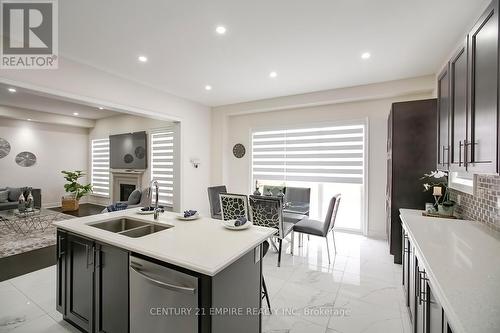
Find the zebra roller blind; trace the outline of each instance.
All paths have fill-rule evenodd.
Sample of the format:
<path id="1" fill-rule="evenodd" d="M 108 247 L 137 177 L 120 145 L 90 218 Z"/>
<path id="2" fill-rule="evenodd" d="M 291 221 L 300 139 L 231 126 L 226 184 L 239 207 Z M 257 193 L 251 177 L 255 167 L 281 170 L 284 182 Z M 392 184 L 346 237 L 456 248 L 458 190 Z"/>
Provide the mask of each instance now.
<path id="1" fill-rule="evenodd" d="M 159 203 L 162 205 L 172 207 L 173 205 L 174 181 L 174 164 L 175 142 L 175 137 L 173 128 L 166 128 L 151 132 L 151 179 L 158 181 L 160 186 L 159 199 Z"/>
<path id="2" fill-rule="evenodd" d="M 109 185 L 110 177 L 109 152 L 109 138 L 104 139 L 98 139 L 92 140 L 92 144 L 91 148 L 92 152 L 92 168 L 91 183 L 93 187 L 93 194 L 106 197 L 110 197 L 110 183 Z"/>
<path id="3" fill-rule="evenodd" d="M 364 146 L 365 124 L 360 122 L 359 124 L 309 128 L 260 131 L 252 132 L 252 166 L 253 180 L 268 180 L 295 181 L 330 183 L 343 183 L 362 184 L 364 172 Z"/>

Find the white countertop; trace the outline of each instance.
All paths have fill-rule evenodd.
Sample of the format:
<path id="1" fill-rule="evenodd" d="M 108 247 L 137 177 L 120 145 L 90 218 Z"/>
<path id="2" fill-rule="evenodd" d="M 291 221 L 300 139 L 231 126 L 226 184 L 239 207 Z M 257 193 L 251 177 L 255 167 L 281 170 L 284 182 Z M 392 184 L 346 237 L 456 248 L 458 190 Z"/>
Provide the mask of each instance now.
<path id="1" fill-rule="evenodd" d="M 434 293 L 444 309 L 454 333 L 473 333 L 500 332 L 500 233 L 496 232 L 477 222 L 442 218 L 422 217 L 421 211 L 400 209 L 401 219 L 416 249 L 429 277 Z"/>
<path id="2" fill-rule="evenodd" d="M 182 267 L 211 276 L 215 275 L 275 233 L 276 229 L 254 226 L 243 230 L 235 231 L 224 228 L 220 220 L 203 217 L 197 220 L 183 221 L 175 219 L 176 214 L 167 212 L 160 214 L 159 220 L 155 221 L 152 215 L 137 215 L 139 208 L 55 222 L 54 226 L 93 239 Z M 171 228 L 138 238 L 133 238 L 89 226 L 91 224 L 121 217 L 127 217 L 154 223 L 171 225 Z"/>

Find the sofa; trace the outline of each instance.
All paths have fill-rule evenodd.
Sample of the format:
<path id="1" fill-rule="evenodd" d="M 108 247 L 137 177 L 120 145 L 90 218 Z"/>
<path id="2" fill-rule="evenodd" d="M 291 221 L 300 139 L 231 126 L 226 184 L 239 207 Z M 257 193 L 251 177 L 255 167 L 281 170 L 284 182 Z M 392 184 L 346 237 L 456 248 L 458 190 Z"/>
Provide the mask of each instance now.
<path id="1" fill-rule="evenodd" d="M 8 210 L 18 208 L 18 199 L 22 191 L 26 200 L 29 193 L 26 189 L 26 187 L 4 187 L 0 189 L 0 211 Z M 31 189 L 31 192 L 34 199 L 34 207 L 41 208 L 41 189 Z M 7 195 L 4 193 L 7 192 Z"/>

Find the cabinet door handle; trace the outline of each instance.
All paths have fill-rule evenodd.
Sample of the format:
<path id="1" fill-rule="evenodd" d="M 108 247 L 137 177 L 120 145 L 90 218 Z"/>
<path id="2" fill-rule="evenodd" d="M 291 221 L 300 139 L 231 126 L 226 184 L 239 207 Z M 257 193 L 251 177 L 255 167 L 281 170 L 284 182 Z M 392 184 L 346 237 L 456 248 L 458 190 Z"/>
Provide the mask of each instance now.
<path id="1" fill-rule="evenodd" d="M 65 253 L 65 251 L 63 249 L 63 243 L 62 243 L 65 238 L 61 236 L 58 239 L 58 259 L 60 259 Z"/>
<path id="2" fill-rule="evenodd" d="M 409 249 L 407 245 L 408 245 L 407 239 L 408 241 L 408 236 L 406 233 L 404 236 L 404 245 L 403 249 L 404 253 L 409 253 Z"/>
<path id="3" fill-rule="evenodd" d="M 428 279 L 426 276 L 426 272 L 424 271 L 420 271 L 418 272 L 420 279 L 420 284 L 424 284 L 419 286 L 419 304 L 421 304 L 421 302 L 428 303 L 427 298 L 426 285 L 426 281 L 428 281 Z"/>
<path id="4" fill-rule="evenodd" d="M 420 288 L 420 276 L 419 271 L 417 266 L 417 270 L 415 274 L 415 294 L 417 295 L 415 295 L 418 301 L 418 304 L 422 304 L 421 303 L 420 295 L 421 297 Z"/>
<path id="5" fill-rule="evenodd" d="M 186 294 L 195 294 L 196 290 L 196 288 L 194 288 L 179 286 L 164 282 L 154 279 L 142 272 L 139 268 L 132 266 L 129 268 L 151 283 L 163 288 L 176 292 L 178 292 Z"/>
<path id="6" fill-rule="evenodd" d="M 462 166 L 462 147 L 464 147 L 464 146 L 461 140 L 459 142 L 459 166 Z"/>
<path id="7" fill-rule="evenodd" d="M 93 270 L 94 262 L 95 250 L 94 246 L 90 247 L 89 245 L 86 245 L 87 266 L 87 268 L 91 265 Z"/>
<path id="8" fill-rule="evenodd" d="M 444 165 L 444 153 L 445 149 L 444 151 L 444 146 L 442 146 L 442 154 L 441 161 L 441 165 Z"/>
<path id="9" fill-rule="evenodd" d="M 449 146 L 443 146 L 443 165 L 448 165 L 448 168 L 450 163 L 449 158 Z M 444 153 L 447 152 L 446 154 Z M 446 155 L 446 160 L 445 158 Z"/>

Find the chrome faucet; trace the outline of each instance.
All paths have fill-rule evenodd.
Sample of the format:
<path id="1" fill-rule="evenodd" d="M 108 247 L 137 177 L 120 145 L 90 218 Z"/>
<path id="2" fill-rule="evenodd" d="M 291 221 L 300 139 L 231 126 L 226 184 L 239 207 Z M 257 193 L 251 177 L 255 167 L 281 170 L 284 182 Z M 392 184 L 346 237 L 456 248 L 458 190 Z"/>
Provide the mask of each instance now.
<path id="1" fill-rule="evenodd" d="M 161 210 L 158 205 L 159 197 L 159 185 L 157 180 L 152 180 L 150 184 L 150 196 L 152 192 L 152 186 L 154 186 L 156 191 L 155 197 L 154 214 L 154 220 L 156 220 L 158 219 L 160 210 Z"/>

